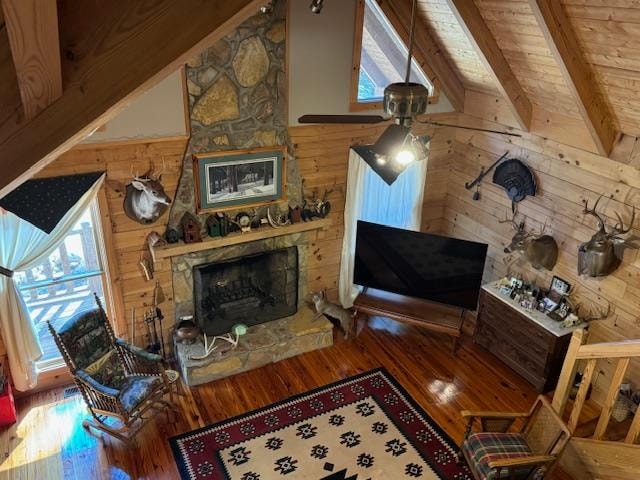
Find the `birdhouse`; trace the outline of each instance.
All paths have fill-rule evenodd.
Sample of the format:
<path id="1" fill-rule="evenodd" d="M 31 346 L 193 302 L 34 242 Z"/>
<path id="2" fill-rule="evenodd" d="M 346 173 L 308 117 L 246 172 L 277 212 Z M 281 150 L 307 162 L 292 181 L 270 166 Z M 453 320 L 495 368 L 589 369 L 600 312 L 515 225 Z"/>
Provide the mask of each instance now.
<path id="1" fill-rule="evenodd" d="M 181 220 L 181 226 L 183 234 L 183 239 L 185 243 L 194 243 L 202 241 L 201 232 L 201 224 L 195 216 L 189 212 L 185 212 Z"/>
<path id="2" fill-rule="evenodd" d="M 302 218 L 301 216 L 302 210 L 300 206 L 298 205 L 293 206 L 289 205 L 289 217 L 291 221 L 292 224 L 301 222 Z"/>
<path id="3" fill-rule="evenodd" d="M 222 236 L 222 218 L 217 215 L 219 214 L 212 214 L 207 218 L 206 223 L 206 228 L 207 232 L 210 237 L 215 237 Z"/>

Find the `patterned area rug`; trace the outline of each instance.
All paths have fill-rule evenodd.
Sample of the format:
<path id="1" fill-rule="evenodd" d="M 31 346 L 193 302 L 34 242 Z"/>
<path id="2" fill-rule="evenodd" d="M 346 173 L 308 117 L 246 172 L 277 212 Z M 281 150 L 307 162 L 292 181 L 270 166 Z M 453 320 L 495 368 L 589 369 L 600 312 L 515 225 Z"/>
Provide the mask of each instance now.
<path id="1" fill-rule="evenodd" d="M 240 416 L 171 438 L 170 442 L 182 479 L 279 480 L 297 479 L 324 480 L 414 479 L 431 480 L 473 480 L 466 466 L 458 466 L 455 461 L 456 445 L 384 369 L 379 369 L 352 377 Z"/>

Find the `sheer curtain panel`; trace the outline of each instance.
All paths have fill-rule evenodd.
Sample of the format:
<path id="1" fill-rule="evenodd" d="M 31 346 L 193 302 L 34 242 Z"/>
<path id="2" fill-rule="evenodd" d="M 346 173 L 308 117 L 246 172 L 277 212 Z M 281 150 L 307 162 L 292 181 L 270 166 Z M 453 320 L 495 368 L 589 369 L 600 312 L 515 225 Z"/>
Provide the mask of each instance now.
<path id="1" fill-rule="evenodd" d="M 95 199 L 104 179 L 103 174 L 64 216 L 49 235 L 8 211 L 0 209 L 0 328 L 8 357 L 11 374 L 16 389 L 23 391 L 33 388 L 37 382 L 36 361 L 41 357 L 42 353 L 36 333 L 25 304 L 12 277 L 14 271 L 29 269 L 41 264 L 62 241 L 90 204 Z"/>
<path id="2" fill-rule="evenodd" d="M 414 162 L 390 185 L 384 182 L 354 150 L 350 150 L 344 217 L 344 230 L 339 281 L 339 299 L 344 308 L 350 308 L 360 291 L 353 283 L 357 220 L 362 220 L 410 230 L 419 231 L 421 224 L 421 217 L 428 158 Z"/>

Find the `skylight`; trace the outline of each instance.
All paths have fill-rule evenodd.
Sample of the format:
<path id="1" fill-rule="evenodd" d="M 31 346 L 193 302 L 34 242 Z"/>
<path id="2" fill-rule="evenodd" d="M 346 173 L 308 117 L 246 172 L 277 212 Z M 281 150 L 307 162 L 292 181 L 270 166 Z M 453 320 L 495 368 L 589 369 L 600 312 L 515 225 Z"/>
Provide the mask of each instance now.
<path id="1" fill-rule="evenodd" d="M 385 87 L 391 83 L 404 81 L 408 49 L 382 11 L 375 0 L 365 0 L 362 33 L 362 43 L 360 51 L 360 63 L 357 98 L 357 102 L 374 102 L 382 100 Z M 433 86 L 416 61 L 412 58 L 412 66 L 410 74 L 410 81 L 423 84 L 433 93 Z"/>

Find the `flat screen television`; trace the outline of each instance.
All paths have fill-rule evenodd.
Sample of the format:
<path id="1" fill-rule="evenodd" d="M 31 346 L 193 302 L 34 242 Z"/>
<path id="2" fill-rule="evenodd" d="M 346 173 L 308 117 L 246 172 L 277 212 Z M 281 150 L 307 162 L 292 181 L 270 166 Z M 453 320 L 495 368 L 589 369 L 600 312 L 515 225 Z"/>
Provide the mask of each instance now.
<path id="1" fill-rule="evenodd" d="M 420 298 L 469 310 L 476 310 L 487 251 L 487 244 L 457 239 L 449 237 L 406 230 L 358 220 L 357 227 L 354 278 L 355 284 L 407 296 Z"/>

